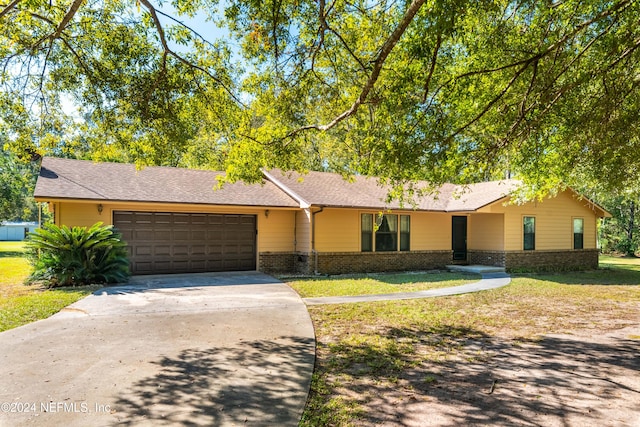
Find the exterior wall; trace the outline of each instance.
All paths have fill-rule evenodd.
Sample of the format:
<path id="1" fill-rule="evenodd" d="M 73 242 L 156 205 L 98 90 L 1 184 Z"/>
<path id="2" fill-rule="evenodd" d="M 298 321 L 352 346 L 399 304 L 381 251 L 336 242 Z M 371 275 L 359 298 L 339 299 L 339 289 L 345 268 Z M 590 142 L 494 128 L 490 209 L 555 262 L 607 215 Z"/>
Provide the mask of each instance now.
<path id="1" fill-rule="evenodd" d="M 412 251 L 439 250 L 451 250 L 451 215 L 443 213 L 419 212 L 410 213 L 411 218 L 410 233 L 410 247 Z"/>
<path id="2" fill-rule="evenodd" d="M 378 211 L 371 211 L 351 209 L 340 209 L 328 208 L 315 215 L 315 249 L 319 252 L 361 252 L 361 213 L 367 213 L 378 214 Z M 392 214 L 410 215 L 410 247 L 412 251 L 451 250 L 451 214 L 442 213 L 405 211 L 391 211 Z"/>
<path id="3" fill-rule="evenodd" d="M 489 265 L 503 267 L 511 271 L 515 270 L 540 271 L 572 271 L 598 269 L 599 250 L 595 249 L 585 249 L 583 250 L 517 251 L 469 251 L 469 263 L 474 264 Z"/>
<path id="4" fill-rule="evenodd" d="M 353 209 L 340 209 L 328 208 L 316 214 L 315 215 L 315 249 L 319 252 L 359 252 L 361 247 L 360 242 L 360 211 Z"/>
<path id="5" fill-rule="evenodd" d="M 318 273 L 323 274 L 338 274 L 366 272 L 407 271 L 416 270 L 427 270 L 439 268 L 444 268 L 452 260 L 452 252 L 449 250 L 441 251 L 422 251 L 400 252 L 366 252 L 318 253 Z"/>
<path id="6" fill-rule="evenodd" d="M 311 213 L 309 209 L 303 209 L 295 212 L 295 250 L 301 252 L 307 253 L 311 251 Z"/>
<path id="7" fill-rule="evenodd" d="M 269 210 L 268 217 L 263 214 L 258 214 L 258 248 L 259 252 L 269 251 L 278 252 L 286 251 L 291 252 L 295 250 L 295 211 L 273 210 Z"/>
<path id="8" fill-rule="evenodd" d="M 506 253 L 506 268 L 511 271 L 520 269 L 538 271 L 572 271 L 598 269 L 599 250 L 595 249 L 586 249 L 584 250 L 558 251 L 515 251 Z"/>
<path id="9" fill-rule="evenodd" d="M 482 210 L 486 213 L 504 213 L 504 231 L 505 251 L 518 251 L 523 249 L 523 216 L 532 216 L 536 218 L 535 252 L 543 250 L 573 250 L 573 218 L 584 218 L 584 249 L 596 249 L 596 227 L 597 219 L 595 213 L 589 206 L 587 201 L 576 198 L 572 192 L 567 190 L 556 197 L 546 199 L 542 202 L 531 202 L 521 205 L 506 205 L 502 202 L 498 202 Z"/>
<path id="10" fill-rule="evenodd" d="M 504 214 L 470 214 L 468 224 L 468 242 L 467 246 L 469 251 L 477 250 L 488 251 L 499 251 L 503 250 L 505 245 L 504 237 Z"/>
<path id="11" fill-rule="evenodd" d="M 152 203 L 103 203 L 102 213 L 97 212 L 99 203 L 85 202 L 56 202 L 54 206 L 55 222 L 58 226 L 62 224 L 69 226 L 90 226 L 99 221 L 107 225 L 113 225 L 113 211 L 124 210 L 154 212 L 181 212 L 196 213 L 200 212 L 229 214 L 238 213 L 256 215 L 258 232 L 257 243 L 257 252 L 293 252 L 295 241 L 294 231 L 295 217 L 295 210 L 269 208 L 268 217 L 265 213 L 266 209 L 253 207 L 195 205 L 183 205 Z"/>
<path id="12" fill-rule="evenodd" d="M 506 252 L 498 250 L 497 251 L 487 250 L 480 250 L 470 249 L 468 253 L 467 259 L 469 264 L 474 265 L 483 265 L 501 267 L 506 267 Z"/>

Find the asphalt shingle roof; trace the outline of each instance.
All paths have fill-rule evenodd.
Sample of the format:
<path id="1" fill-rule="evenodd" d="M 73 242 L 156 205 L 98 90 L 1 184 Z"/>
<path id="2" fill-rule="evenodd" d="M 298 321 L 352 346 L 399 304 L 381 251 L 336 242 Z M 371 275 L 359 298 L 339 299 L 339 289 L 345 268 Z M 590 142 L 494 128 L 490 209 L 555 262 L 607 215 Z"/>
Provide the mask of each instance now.
<path id="1" fill-rule="evenodd" d="M 98 163 L 87 161 L 45 157 L 42 161 L 41 169 L 34 193 L 36 198 L 52 198 L 115 201 L 150 202 L 226 205 L 283 207 L 299 207 L 298 203 L 270 182 L 249 185 L 241 182 L 224 185 L 222 189 L 214 189 L 217 183 L 216 178 L 225 173 L 169 167 L 147 167 L 137 171 L 135 165 L 118 163 Z"/>
<path id="2" fill-rule="evenodd" d="M 390 187 L 382 185 L 374 178 L 358 176 L 346 181 L 340 174 L 313 171 L 306 174 L 273 170 L 265 173 L 266 181 L 262 184 L 246 184 L 241 182 L 224 185 L 222 189 L 215 189 L 217 177 L 225 174 L 219 172 L 167 167 L 148 167 L 138 170 L 133 164 L 107 163 L 44 157 L 34 195 L 41 199 L 67 199 L 169 203 L 280 207 L 320 206 L 371 209 L 399 209 L 446 212 L 473 211 L 506 197 L 518 181 L 502 181 L 486 182 L 464 186 L 445 184 L 426 194 L 401 203 L 396 200 L 388 201 Z M 415 187 L 419 189 L 430 189 L 428 182 L 416 182 Z"/>
<path id="3" fill-rule="evenodd" d="M 377 179 L 355 175 L 349 182 L 339 174 L 320 172 L 310 172 L 306 174 L 273 170 L 265 174 L 268 179 L 273 179 L 276 184 L 291 191 L 297 198 L 310 205 L 318 205 L 336 207 L 369 208 L 378 209 L 410 209 L 447 212 L 454 211 L 472 211 L 502 199 L 514 189 L 517 181 L 510 180 L 487 182 L 465 186 L 450 184 L 445 184 L 424 195 L 414 197 L 412 201 L 407 201 L 402 204 L 398 200 L 387 201 L 387 196 L 391 188 L 380 184 Z M 428 182 L 416 182 L 416 189 L 430 189 Z"/>

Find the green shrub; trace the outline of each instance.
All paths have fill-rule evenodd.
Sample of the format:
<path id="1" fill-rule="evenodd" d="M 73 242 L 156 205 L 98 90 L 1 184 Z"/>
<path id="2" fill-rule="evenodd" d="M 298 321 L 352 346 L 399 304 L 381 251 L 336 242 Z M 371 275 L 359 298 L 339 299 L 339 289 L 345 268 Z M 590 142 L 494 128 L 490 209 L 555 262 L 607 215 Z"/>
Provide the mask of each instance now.
<path id="1" fill-rule="evenodd" d="M 100 221 L 89 228 L 83 227 L 61 227 L 51 224 L 45 226 L 28 235 L 26 245 L 28 258 L 33 267 L 33 272 L 26 281 L 31 282 L 42 282 L 52 287 L 104 283 L 118 283 L 126 280 L 129 275 L 129 265 L 125 244 L 111 226 L 104 226 Z"/>

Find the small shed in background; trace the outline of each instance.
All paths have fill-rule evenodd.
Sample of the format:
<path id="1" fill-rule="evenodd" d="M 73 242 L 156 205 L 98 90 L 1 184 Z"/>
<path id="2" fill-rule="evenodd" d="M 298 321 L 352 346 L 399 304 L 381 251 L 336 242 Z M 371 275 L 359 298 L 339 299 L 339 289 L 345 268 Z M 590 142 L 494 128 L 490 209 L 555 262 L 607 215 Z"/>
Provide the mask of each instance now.
<path id="1" fill-rule="evenodd" d="M 0 241 L 21 241 L 25 239 L 27 233 L 35 231 L 38 226 L 38 224 L 34 222 L 8 222 L 0 224 Z"/>

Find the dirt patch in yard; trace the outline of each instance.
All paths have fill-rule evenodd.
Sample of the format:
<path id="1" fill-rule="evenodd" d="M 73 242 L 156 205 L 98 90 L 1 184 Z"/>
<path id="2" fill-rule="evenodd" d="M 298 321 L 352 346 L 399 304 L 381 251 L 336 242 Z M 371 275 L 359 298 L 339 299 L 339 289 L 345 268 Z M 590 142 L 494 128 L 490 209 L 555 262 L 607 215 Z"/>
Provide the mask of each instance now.
<path id="1" fill-rule="evenodd" d="M 519 340 L 511 337 L 481 336 L 456 343 L 453 354 L 443 353 L 440 361 L 423 361 L 395 376 L 371 378 L 354 371 L 348 389 L 336 390 L 344 396 L 357 401 L 362 412 L 356 424 L 368 426 L 449 426 L 474 425 L 558 426 L 640 426 L 640 328 L 636 324 L 622 329 L 577 331 L 570 334 L 553 334 L 530 340 Z M 434 350 L 431 343 L 416 347 L 415 356 Z"/>

